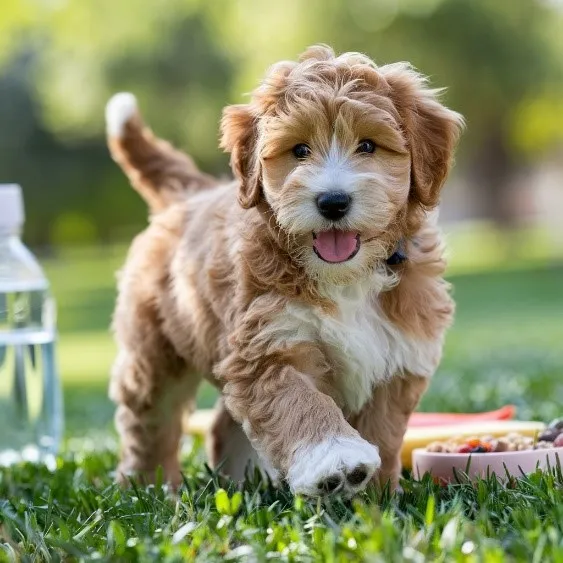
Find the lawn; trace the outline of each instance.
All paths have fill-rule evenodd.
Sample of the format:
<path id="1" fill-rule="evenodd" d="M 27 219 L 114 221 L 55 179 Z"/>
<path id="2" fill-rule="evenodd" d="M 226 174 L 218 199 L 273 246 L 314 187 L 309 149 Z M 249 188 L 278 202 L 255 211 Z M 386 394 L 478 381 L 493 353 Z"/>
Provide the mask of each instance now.
<path id="1" fill-rule="evenodd" d="M 369 491 L 354 502 L 308 503 L 252 478 L 240 490 L 207 469 L 198 444 L 185 455 L 185 488 L 174 498 L 160 486 L 122 491 L 113 484 L 111 472 L 117 457 L 111 419 L 114 409 L 106 398 L 107 374 L 115 350 L 107 331 L 114 295 L 114 272 L 122 261 L 123 249 L 110 250 L 73 250 L 45 263 L 59 303 L 61 334 L 59 356 L 65 391 L 67 430 L 66 449 L 55 472 L 27 465 L 0 472 L 0 561 L 87 560 L 128 561 L 238 560 L 243 561 L 356 561 L 563 561 L 563 477 L 556 469 L 550 474 L 534 474 L 503 488 L 493 479 L 472 485 L 463 482 L 442 489 L 428 481 L 417 484 L 406 475 L 400 495 Z M 443 363 L 422 405 L 422 410 L 480 410 L 516 403 L 520 417 L 545 420 L 563 414 L 563 284 L 563 267 L 536 260 L 515 260 L 500 268 L 489 250 L 485 261 L 475 260 L 476 247 L 457 256 L 454 251 L 451 277 L 458 308 L 456 323 L 449 335 Z M 214 394 L 205 387 L 200 396 L 200 406 L 211 406 Z"/>

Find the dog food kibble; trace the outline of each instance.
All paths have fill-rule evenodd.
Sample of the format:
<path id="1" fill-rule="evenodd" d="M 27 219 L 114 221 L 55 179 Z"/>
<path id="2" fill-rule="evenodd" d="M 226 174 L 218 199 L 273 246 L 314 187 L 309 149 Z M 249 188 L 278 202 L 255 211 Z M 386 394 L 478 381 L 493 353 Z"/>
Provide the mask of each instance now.
<path id="1" fill-rule="evenodd" d="M 539 435 L 538 439 L 541 440 L 545 441 L 552 442 L 558 437 L 561 431 L 554 428 L 548 428 Z"/>
<path id="2" fill-rule="evenodd" d="M 559 419 L 555 419 L 549 424 L 548 428 L 553 429 L 555 429 L 559 431 L 563 431 L 563 418 L 557 418 Z"/>
<path id="3" fill-rule="evenodd" d="M 450 451 L 447 448 L 446 444 L 443 444 L 439 442 L 433 442 L 429 444 L 428 445 L 426 449 L 426 450 L 430 452 L 441 453 L 447 453 Z"/>
<path id="4" fill-rule="evenodd" d="M 535 439 L 531 437 L 521 435 L 517 433 L 510 433 L 503 437 L 496 438 L 490 435 L 478 437 L 477 436 L 463 437 L 457 436 L 445 442 L 433 442 L 427 446 L 426 450 L 430 452 L 443 453 L 454 453 L 467 454 L 486 453 L 491 452 L 495 453 L 530 450 L 535 449 L 546 449 L 556 447 L 563 447 L 563 418 L 553 420 L 546 429 Z"/>
<path id="5" fill-rule="evenodd" d="M 509 444 L 507 440 L 499 439 L 491 441 L 492 449 L 491 451 L 498 452 L 503 452 L 508 451 L 509 447 Z"/>

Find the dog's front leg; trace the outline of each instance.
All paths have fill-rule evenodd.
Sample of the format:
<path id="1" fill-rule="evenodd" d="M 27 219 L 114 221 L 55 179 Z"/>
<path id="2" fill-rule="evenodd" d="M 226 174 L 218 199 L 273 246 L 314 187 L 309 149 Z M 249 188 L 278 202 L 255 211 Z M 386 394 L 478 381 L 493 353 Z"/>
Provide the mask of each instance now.
<path id="1" fill-rule="evenodd" d="M 281 360 L 272 355 L 250 361 L 241 354 L 234 355 L 221 366 L 222 376 L 226 382 L 224 389 L 226 405 L 236 420 L 238 420 L 260 456 L 286 478 L 293 492 L 313 496 L 338 492 L 349 497 L 364 488 L 379 467 L 380 461 L 377 447 L 362 439 L 358 432 L 347 423 L 342 412 L 331 397 L 320 391 L 315 383 L 315 378 L 293 367 L 305 363 L 295 358 L 291 360 L 285 352 Z"/>
<path id="2" fill-rule="evenodd" d="M 360 413 L 350 420 L 351 424 L 357 429 L 363 438 L 378 445 L 382 462 L 381 469 L 378 475 L 379 481 L 382 486 L 389 484 L 395 489 L 398 485 L 401 468 L 401 450 L 409 419 L 429 383 L 428 378 L 407 374 L 394 376 L 391 380 L 376 387 L 369 402 L 365 405 Z"/>

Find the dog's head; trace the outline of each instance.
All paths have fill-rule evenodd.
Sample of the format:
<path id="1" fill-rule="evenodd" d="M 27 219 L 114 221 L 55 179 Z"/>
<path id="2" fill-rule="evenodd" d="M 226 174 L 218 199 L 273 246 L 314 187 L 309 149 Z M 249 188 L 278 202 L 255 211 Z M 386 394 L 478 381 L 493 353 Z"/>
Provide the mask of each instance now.
<path id="1" fill-rule="evenodd" d="M 313 276 L 342 283 L 357 279 L 389 256 L 400 239 L 408 235 L 415 215 L 420 216 L 420 210 L 435 208 L 452 159 L 452 154 L 463 123 L 462 117 L 439 103 L 437 90 L 429 89 L 425 79 L 404 63 L 378 67 L 364 55 L 350 52 L 337 57 L 330 48 L 319 46 L 307 49 L 298 62 L 281 62 L 271 68 L 262 84 L 254 91 L 249 104 L 229 106 L 225 109 L 222 121 L 222 147 L 231 152 L 232 168 L 240 183 L 239 201 L 243 207 L 250 208 L 264 202 L 270 207 L 292 254 Z"/>

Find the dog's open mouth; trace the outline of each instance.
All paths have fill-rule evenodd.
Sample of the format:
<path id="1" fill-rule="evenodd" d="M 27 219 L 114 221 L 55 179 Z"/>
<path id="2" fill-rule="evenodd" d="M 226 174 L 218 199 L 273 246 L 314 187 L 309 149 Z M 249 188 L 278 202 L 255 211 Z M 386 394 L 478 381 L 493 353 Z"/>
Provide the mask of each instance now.
<path id="1" fill-rule="evenodd" d="M 332 229 L 313 233 L 313 250 L 319 258 L 328 263 L 341 263 L 351 259 L 358 253 L 360 246 L 360 235 L 356 232 Z"/>

